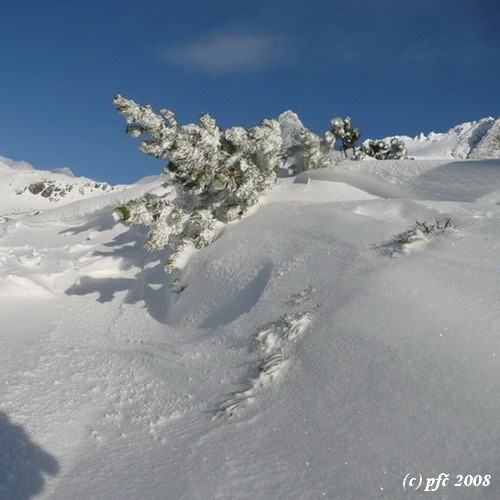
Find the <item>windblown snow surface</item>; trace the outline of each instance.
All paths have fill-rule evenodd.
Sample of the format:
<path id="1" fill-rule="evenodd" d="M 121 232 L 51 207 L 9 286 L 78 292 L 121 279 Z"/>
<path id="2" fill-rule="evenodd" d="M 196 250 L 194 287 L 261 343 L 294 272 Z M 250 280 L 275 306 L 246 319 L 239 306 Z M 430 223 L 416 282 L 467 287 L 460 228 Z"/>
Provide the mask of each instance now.
<path id="1" fill-rule="evenodd" d="M 282 179 L 249 216 L 227 227 L 213 244 L 192 256 L 180 276 L 185 289 L 176 296 L 169 288 L 171 278 L 161 269 L 166 253 L 146 253 L 142 247 L 144 231 L 123 227 L 112 218 L 113 207 L 162 182 L 161 176 L 105 192 L 48 202 L 27 191 L 15 194 L 35 171 L 3 163 L 0 238 L 0 499 L 305 499 L 500 498 L 500 160 L 359 161 Z M 448 220 L 457 228 L 402 244 L 393 238 L 421 221 Z M 430 478 L 449 473 L 451 482 L 434 493 L 404 490 L 403 483 L 408 474 Z M 458 475 L 492 475 L 489 486 L 453 486 Z"/>

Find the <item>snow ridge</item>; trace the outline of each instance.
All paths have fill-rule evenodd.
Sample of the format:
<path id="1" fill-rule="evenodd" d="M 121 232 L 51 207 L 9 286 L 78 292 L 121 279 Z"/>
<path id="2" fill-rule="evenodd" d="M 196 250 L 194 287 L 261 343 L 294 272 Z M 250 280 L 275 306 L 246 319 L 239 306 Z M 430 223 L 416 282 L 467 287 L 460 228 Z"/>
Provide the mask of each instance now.
<path id="1" fill-rule="evenodd" d="M 492 117 L 487 117 L 477 121 L 467 122 L 456 126 L 444 133 L 438 133 L 432 132 L 426 135 L 422 133 L 413 138 L 406 136 L 393 136 L 403 139 L 408 150 L 408 154 L 416 159 L 422 159 L 426 158 L 433 159 L 487 159 L 500 157 L 500 120 Z"/>

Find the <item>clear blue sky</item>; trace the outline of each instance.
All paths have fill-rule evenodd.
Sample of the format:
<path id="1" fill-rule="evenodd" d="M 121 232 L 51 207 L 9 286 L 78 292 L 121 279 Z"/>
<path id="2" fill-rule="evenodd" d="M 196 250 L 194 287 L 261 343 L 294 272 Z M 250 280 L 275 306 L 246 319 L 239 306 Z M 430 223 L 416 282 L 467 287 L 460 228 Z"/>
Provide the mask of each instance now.
<path id="1" fill-rule="evenodd" d="M 319 133 L 328 128 L 331 117 L 350 115 L 365 139 L 397 134 L 415 135 L 422 131 L 444 131 L 461 122 L 500 115 L 500 4 L 495 0 L 109 0 L 2 0 L 0 11 L 0 156 L 29 161 L 38 168 L 70 167 L 74 173 L 114 183 L 129 182 L 162 170 L 163 163 L 139 153 L 136 140 L 124 134 L 125 122 L 112 105 L 113 96 L 118 93 L 142 103 L 174 110 L 181 123 L 196 121 L 201 113 L 208 110 L 222 127 L 234 125 L 252 126 L 264 118 L 274 118 L 289 108 L 297 112 L 305 125 Z"/>

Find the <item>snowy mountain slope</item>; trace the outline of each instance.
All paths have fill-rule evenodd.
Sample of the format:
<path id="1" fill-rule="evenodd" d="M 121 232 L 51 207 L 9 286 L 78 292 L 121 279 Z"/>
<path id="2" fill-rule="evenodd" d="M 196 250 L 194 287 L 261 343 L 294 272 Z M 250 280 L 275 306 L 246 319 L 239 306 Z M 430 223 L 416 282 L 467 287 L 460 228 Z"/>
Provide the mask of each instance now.
<path id="1" fill-rule="evenodd" d="M 75 177 L 69 169 L 55 169 L 50 171 L 36 170 L 29 163 L 10 160 L 0 156 L 0 195 L 2 199 L 0 207 L 0 217 L 7 219 L 76 201 L 113 192 L 121 192 L 126 186 L 112 186 L 103 182 L 97 182 L 87 178 Z"/>
<path id="2" fill-rule="evenodd" d="M 468 157 L 472 159 L 491 158 L 496 158 L 500 157 L 500 120 L 495 120 L 482 137 L 476 147 L 471 150 Z"/>
<path id="3" fill-rule="evenodd" d="M 14 221 L 29 215 L 31 219 L 24 219 L 24 223 L 37 225 L 51 220 L 55 222 L 65 219 L 77 218 L 89 213 L 93 213 L 97 210 L 116 206 L 128 200 L 139 196 L 147 190 L 151 190 L 165 182 L 164 175 L 151 176 L 143 179 L 132 185 L 122 185 L 112 186 L 104 182 L 99 182 L 83 177 L 75 177 L 68 169 L 57 169 L 46 171 L 35 169 L 26 162 L 17 162 L 0 157 L 0 221 L 5 222 Z"/>
<path id="4" fill-rule="evenodd" d="M 33 166 L 27 162 L 21 161 L 12 160 L 8 158 L 0 156 L 0 172 L 9 172 L 13 170 L 33 170 Z"/>
<path id="5" fill-rule="evenodd" d="M 440 473 L 491 476 L 489 486 L 439 488 L 439 498 L 498 498 L 500 377 L 499 253 L 500 249 L 500 160 L 441 161 L 374 161 L 352 162 L 283 179 L 252 214 L 227 227 L 213 244 L 194 255 L 180 276 L 185 289 L 179 296 L 170 292 L 171 277 L 161 270 L 166 253 L 146 253 L 142 248 L 144 231 L 124 228 L 112 218 L 113 205 L 159 184 L 162 176 L 117 190 L 45 203 L 34 216 L 32 193 L 0 197 L 0 213 L 16 211 L 17 218 L 0 223 L 0 379 L 4 388 L 0 407 L 0 465 L 0 498 L 86 499 L 91 498 L 259 499 L 270 498 L 399 499 L 410 494 L 402 488 L 407 473 L 436 478 Z M 456 228 L 400 246 L 393 237 L 419 222 L 449 219 Z"/>
<path id="6" fill-rule="evenodd" d="M 428 158 L 471 159 L 500 158 L 500 119 L 488 117 L 480 120 L 465 123 L 455 126 L 445 133 L 438 133 L 432 132 L 427 135 L 421 134 L 413 138 L 406 136 L 396 136 L 403 139 L 407 148 L 409 156 L 418 159 Z"/>

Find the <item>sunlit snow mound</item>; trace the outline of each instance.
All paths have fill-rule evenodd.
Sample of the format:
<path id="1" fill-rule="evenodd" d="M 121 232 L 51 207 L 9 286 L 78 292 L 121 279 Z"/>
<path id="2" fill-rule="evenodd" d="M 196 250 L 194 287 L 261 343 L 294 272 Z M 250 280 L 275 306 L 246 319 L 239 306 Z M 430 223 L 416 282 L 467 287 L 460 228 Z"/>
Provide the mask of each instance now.
<path id="1" fill-rule="evenodd" d="M 171 292 L 172 277 L 162 270 L 169 251 L 151 253 L 143 251 L 144 230 L 119 225 L 112 216 L 114 206 L 157 187 L 164 179 L 159 175 L 133 185 L 79 194 L 76 187 L 58 202 L 18 189 L 42 178 L 63 182 L 61 175 L 26 168 L 2 170 L 0 213 L 16 212 L 0 222 L 0 458 L 0 498 L 87 499 L 231 499 L 308 498 L 399 499 L 412 494 L 404 491 L 404 480 L 410 473 L 425 480 L 446 472 L 456 482 L 458 475 L 481 476 L 481 486 L 441 486 L 438 498 L 499 498 L 500 379 L 500 266 L 500 160 L 439 160 L 349 162 L 280 180 L 249 215 L 225 228 L 213 244 L 192 255 L 179 276 L 181 293 Z M 66 182 L 84 186 L 89 181 L 65 176 Z"/>

